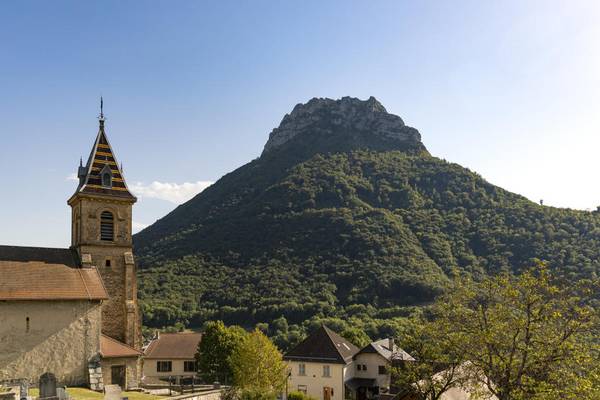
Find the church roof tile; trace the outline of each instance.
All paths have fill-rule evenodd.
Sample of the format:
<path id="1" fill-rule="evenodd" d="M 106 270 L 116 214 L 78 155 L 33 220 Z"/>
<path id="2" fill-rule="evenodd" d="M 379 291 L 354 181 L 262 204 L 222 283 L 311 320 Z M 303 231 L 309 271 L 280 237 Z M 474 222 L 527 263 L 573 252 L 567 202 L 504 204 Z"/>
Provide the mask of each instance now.
<path id="1" fill-rule="evenodd" d="M 27 300 L 104 300 L 109 298 L 101 278 L 96 268 L 83 268 L 79 266 L 77 255 L 71 249 L 57 249 L 30 247 L 0 246 L 0 300 L 6 301 Z"/>
<path id="2" fill-rule="evenodd" d="M 130 193 L 125 181 L 122 170 L 119 165 L 108 139 L 104 129 L 104 118 L 101 114 L 99 131 L 85 166 L 80 166 L 78 173 L 79 183 L 76 193 L 81 193 L 107 195 L 114 197 L 136 200 L 136 198 Z M 103 172 L 110 172 L 111 178 L 111 183 L 109 186 L 103 185 L 102 178 Z"/>

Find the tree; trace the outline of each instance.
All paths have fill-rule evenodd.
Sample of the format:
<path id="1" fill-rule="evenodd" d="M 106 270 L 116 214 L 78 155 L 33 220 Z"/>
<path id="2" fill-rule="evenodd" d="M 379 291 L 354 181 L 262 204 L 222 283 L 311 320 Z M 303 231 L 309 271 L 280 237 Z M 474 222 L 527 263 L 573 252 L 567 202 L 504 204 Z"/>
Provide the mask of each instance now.
<path id="1" fill-rule="evenodd" d="M 449 330 L 445 320 L 441 318 L 432 320 L 420 316 L 414 319 L 413 323 L 398 340 L 415 360 L 396 360 L 392 369 L 392 376 L 396 386 L 409 389 L 421 400 L 438 400 L 451 388 L 462 386 L 466 384 L 466 375 L 462 368 L 464 361 L 464 355 L 457 351 L 448 334 Z"/>
<path id="2" fill-rule="evenodd" d="M 360 348 L 361 348 L 371 343 L 371 339 L 363 330 L 358 327 L 350 326 L 345 329 L 341 332 L 341 336 L 343 337 Z"/>
<path id="3" fill-rule="evenodd" d="M 568 285 L 558 276 L 551 273 L 543 263 L 516 276 L 505 272 L 476 282 L 469 278 L 461 277 L 457 278 L 453 289 L 438 299 L 434 308 L 437 317 L 456 354 L 462 354 L 468 362 L 469 377 L 472 381 L 483 385 L 500 400 L 523 400 L 556 398 L 567 399 L 600 399 L 598 384 L 598 310 L 593 307 L 593 296 L 598 293 L 598 282 L 583 280 Z"/>
<path id="4" fill-rule="evenodd" d="M 236 326 L 226 327 L 222 321 L 211 321 L 206 324 L 203 331 L 202 339 L 199 344 L 196 356 L 199 368 L 199 372 L 207 382 L 218 381 L 225 383 L 230 383 L 233 378 L 232 368 L 229 362 L 229 358 L 234 351 L 243 341 L 247 333 L 243 328 Z"/>
<path id="5" fill-rule="evenodd" d="M 276 394 L 282 391 L 285 385 L 285 381 L 287 376 L 287 365 L 283 360 L 282 355 L 269 339 L 260 331 L 260 330 L 256 329 L 246 336 L 241 344 L 235 348 L 229 359 L 233 371 L 234 385 L 243 390 L 264 393 Z"/>

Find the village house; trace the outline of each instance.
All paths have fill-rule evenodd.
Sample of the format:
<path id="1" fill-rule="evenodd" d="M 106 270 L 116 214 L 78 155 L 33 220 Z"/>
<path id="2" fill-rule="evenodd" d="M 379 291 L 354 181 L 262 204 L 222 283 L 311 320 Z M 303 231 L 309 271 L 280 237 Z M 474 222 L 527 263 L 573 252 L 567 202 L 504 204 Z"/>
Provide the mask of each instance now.
<path id="1" fill-rule="evenodd" d="M 53 372 L 62 385 L 87 385 L 99 391 L 104 385 L 115 383 L 127 388 L 138 387 L 141 370 L 141 330 L 137 298 L 136 270 L 132 248 L 132 206 L 137 200 L 129 191 L 104 129 L 104 116 L 101 108 L 98 133 L 86 165 L 80 164 L 78 170 L 79 183 L 75 192 L 68 201 L 71 208 L 71 246 L 67 249 L 53 249 L 30 247 L 0 246 L 0 379 L 26 378 L 34 384 L 43 372 Z"/>
<path id="2" fill-rule="evenodd" d="M 355 345 L 325 326 L 321 326 L 295 347 L 284 355 L 284 360 L 288 362 L 290 373 L 288 380 L 288 390 L 302 392 L 317 399 L 325 400 L 346 399 L 346 391 L 345 382 L 353 376 L 354 372 L 353 357 L 359 350 Z"/>
<path id="3" fill-rule="evenodd" d="M 412 363 L 415 359 L 394 343 L 394 339 L 390 338 L 376 341 L 369 344 L 356 353 L 353 357 L 355 370 L 354 371 L 354 376 L 345 383 L 348 389 L 353 392 L 351 397 L 357 400 L 364 400 L 377 398 L 379 394 L 390 393 L 391 381 L 391 367 L 399 362 L 407 361 Z"/>
<path id="4" fill-rule="evenodd" d="M 143 361 L 143 383 L 157 383 L 170 377 L 177 379 L 194 377 L 197 372 L 197 364 L 195 356 L 202 337 L 201 333 L 157 333 L 155 338 L 149 343 L 144 352 Z"/>

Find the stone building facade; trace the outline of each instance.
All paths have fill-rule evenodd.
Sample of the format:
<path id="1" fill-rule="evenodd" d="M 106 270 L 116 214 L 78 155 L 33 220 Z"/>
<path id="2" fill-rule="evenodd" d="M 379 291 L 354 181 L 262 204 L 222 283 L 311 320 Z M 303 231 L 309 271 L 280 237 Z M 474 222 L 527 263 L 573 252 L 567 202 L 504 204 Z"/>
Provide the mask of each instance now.
<path id="1" fill-rule="evenodd" d="M 93 267 L 82 269 L 77 266 L 75 253 L 67 249 L 52 249 L 0 246 L 0 380 L 24 378 L 35 383 L 40 375 L 49 371 L 53 372 L 61 383 L 68 385 L 85 385 L 87 381 L 87 360 L 100 351 L 101 314 L 101 304 L 108 296 L 97 270 Z"/>
<path id="2" fill-rule="evenodd" d="M 90 384 L 90 371 L 94 371 L 93 380 L 99 382 L 97 368 L 90 368 L 98 358 L 104 385 L 117 379 L 121 385 L 128 388 L 137 387 L 141 376 L 141 326 L 138 308 L 136 270 L 132 247 L 132 207 L 137 200 L 129 191 L 104 128 L 104 116 L 101 111 L 98 133 L 86 165 L 80 164 L 78 171 L 79 183 L 75 192 L 68 201 L 72 211 L 72 235 L 70 249 L 52 249 L 0 246 L 0 378 L 24 378 L 32 368 L 32 361 L 38 360 L 57 376 L 62 384 Z M 80 292 L 72 293 L 65 289 L 66 282 L 57 281 L 51 272 L 60 271 Z M 47 282 L 39 287 L 27 288 L 31 282 Z M 90 296 L 88 284 L 99 290 Z M 106 354 L 107 345 L 110 349 L 110 355 L 103 355 L 103 346 Z M 32 325 L 42 320 L 47 322 L 43 325 Z M 36 379 L 40 375 L 35 372 L 31 377 Z M 16 271 L 23 275 L 11 275 Z"/>

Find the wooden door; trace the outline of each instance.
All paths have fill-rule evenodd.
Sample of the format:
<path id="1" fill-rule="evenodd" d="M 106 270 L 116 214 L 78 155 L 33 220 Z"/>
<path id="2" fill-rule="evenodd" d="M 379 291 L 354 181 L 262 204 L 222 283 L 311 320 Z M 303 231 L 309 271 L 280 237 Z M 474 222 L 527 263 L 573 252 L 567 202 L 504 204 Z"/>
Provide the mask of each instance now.
<path id="1" fill-rule="evenodd" d="M 324 387 L 323 390 L 323 400 L 331 400 L 333 392 L 333 388 L 328 387 Z"/>
<path id="2" fill-rule="evenodd" d="M 111 366 L 111 384 L 118 385 L 124 390 L 125 388 L 125 366 L 123 365 L 120 365 L 116 366 Z"/>

